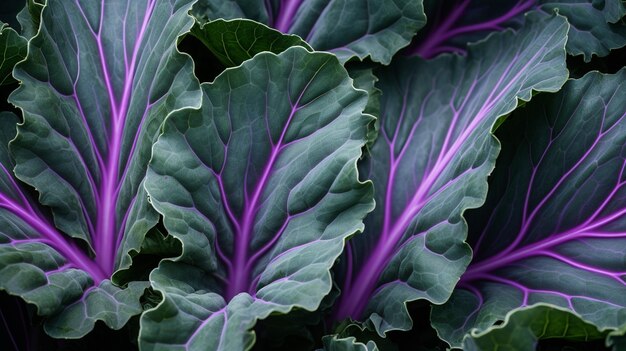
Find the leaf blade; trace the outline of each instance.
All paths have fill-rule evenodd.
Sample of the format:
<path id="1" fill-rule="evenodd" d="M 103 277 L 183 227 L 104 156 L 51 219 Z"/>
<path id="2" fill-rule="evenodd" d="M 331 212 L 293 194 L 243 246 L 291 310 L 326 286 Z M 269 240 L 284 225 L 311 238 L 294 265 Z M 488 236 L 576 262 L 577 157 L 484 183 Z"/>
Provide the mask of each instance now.
<path id="1" fill-rule="evenodd" d="M 314 50 L 309 45 L 296 35 L 285 35 L 262 24 L 252 21 L 244 19 L 226 20 L 218 19 L 204 24 L 198 24 L 192 28 L 192 34 L 197 38 L 227 67 L 237 66 L 261 52 L 268 51 L 278 54 L 292 46 L 301 46 L 310 51 Z"/>
<path id="2" fill-rule="evenodd" d="M 450 52 L 466 53 L 467 43 L 482 40 L 491 33 L 506 28 L 520 29 L 523 13 L 539 9 L 549 15 L 556 11 L 567 18 L 571 26 L 566 47 L 569 55 L 583 55 L 584 62 L 589 62 L 594 54 L 601 57 L 608 55 L 610 51 L 626 45 L 625 28 L 619 21 L 626 15 L 626 8 L 620 0 L 593 1 L 551 0 L 527 0 L 515 2 L 481 1 L 449 3 L 430 0 L 425 3 L 427 18 L 433 18 L 423 31 L 419 33 L 416 39 L 408 50 L 412 54 L 431 59 L 441 53 Z"/>
<path id="3" fill-rule="evenodd" d="M 545 303 L 568 310 L 602 330 L 619 328 L 624 322 L 622 315 L 624 301 L 621 294 L 624 284 L 620 274 L 619 253 L 611 249 L 623 241 L 621 231 L 622 212 L 619 150 L 611 145 L 624 137 L 620 127 L 626 108 L 621 100 L 625 70 L 613 75 L 604 75 L 594 72 L 579 79 L 568 82 L 562 91 L 552 96 L 545 96 L 529 104 L 504 125 L 503 133 L 510 140 L 502 156 L 501 171 L 494 174 L 493 189 L 485 208 L 494 212 L 492 221 L 481 209 L 472 219 L 476 229 L 471 233 L 470 238 L 477 260 L 462 277 L 460 286 L 446 305 L 434 309 L 433 323 L 453 346 L 471 329 L 479 331 L 490 328 L 494 321 L 510 311 L 540 303 Z M 472 312 L 467 318 L 443 319 L 460 306 L 462 300 Z M 495 232 L 507 226 L 508 237 Z M 524 119 L 525 115 L 538 117 L 534 120 Z M 534 140 L 533 148 L 528 148 L 528 140 Z M 511 182 L 509 191 L 503 187 Z M 505 293 L 506 299 L 496 300 Z"/>
<path id="4" fill-rule="evenodd" d="M 0 21 L 0 50 L 2 53 L 2 58 L 0 61 L 0 85 L 5 85 L 15 83 L 15 81 L 12 77 L 12 70 L 15 65 L 26 57 L 27 49 L 27 40 L 21 36 L 12 28 Z"/>
<path id="5" fill-rule="evenodd" d="M 28 43 L 28 57 L 15 68 L 14 75 L 22 84 L 10 97 L 10 101 L 23 111 L 24 119 L 19 125 L 16 116 L 2 118 L 3 134 L 0 200 L 2 211 L 0 218 L 7 225 L 2 234 L 2 288 L 36 305 L 40 314 L 48 318 L 47 330 L 58 337 L 79 337 L 89 332 L 97 320 L 103 320 L 109 327 L 120 328 L 128 319 L 142 310 L 139 300 L 144 291 L 139 282 L 131 283 L 127 289 L 120 289 L 110 282 L 113 272 L 131 265 L 130 251 L 139 249 L 145 233 L 157 223 L 158 215 L 148 204 L 142 184 L 153 141 L 165 116 L 177 109 L 192 108 L 199 104 L 199 84 L 193 75 L 191 59 L 176 50 L 177 39 L 189 30 L 193 21 L 188 14 L 192 0 L 101 1 L 67 1 L 50 0 L 43 9 L 39 31 Z M 29 185 L 36 189 L 40 203 L 31 197 Z M 39 5 L 32 0 L 32 12 L 39 13 Z M 28 274 L 20 286 L 20 269 Z M 85 318 L 75 310 L 89 310 Z M 64 325 L 76 326 L 69 331 Z M 102 300 L 109 295 L 117 297 Z"/>
<path id="6" fill-rule="evenodd" d="M 234 69 L 227 70 L 211 84 L 203 84 L 204 105 L 201 110 L 172 116 L 165 125 L 164 132 L 155 145 L 146 185 L 154 206 L 164 217 L 164 223 L 169 232 L 183 242 L 183 255 L 174 262 L 164 261 L 151 277 L 154 285 L 164 293 L 164 303 L 141 318 L 145 333 L 142 349 L 174 348 L 194 349 L 210 338 L 215 348 L 227 350 L 248 349 L 255 339 L 249 330 L 257 320 L 265 318 L 271 313 L 286 313 L 295 308 L 314 311 L 331 288 L 330 268 L 341 252 L 346 237 L 362 230 L 362 217 L 372 209 L 371 184 L 358 182 L 356 166 L 371 118 L 361 113 L 367 101 L 365 93 L 354 89 L 346 72 L 332 54 L 312 53 L 301 47 L 292 47 L 280 54 L 261 53 Z M 159 321 L 165 318 L 181 325 L 174 340 L 159 337 Z M 186 313 L 175 313 L 182 308 Z"/>
<path id="7" fill-rule="evenodd" d="M 465 209 L 481 206 L 487 191 L 486 178 L 493 168 L 499 145 L 490 132 L 498 120 L 516 107 L 518 100 L 529 100 L 533 91 L 557 91 L 567 77 L 564 48 L 567 30 L 565 18 L 534 13 L 527 18 L 528 24 L 519 33 L 507 32 L 492 35 L 489 40 L 473 46 L 467 58 L 447 55 L 431 61 L 408 58 L 378 72 L 381 79 L 382 100 L 380 136 L 371 149 L 371 156 L 360 169 L 380 187 L 376 197 L 378 208 L 367 217 L 365 235 L 353 238 L 341 270 L 342 297 L 334 314 L 335 322 L 347 318 L 366 320 L 367 325 L 382 336 L 390 329 L 408 330 L 412 324 L 405 307 L 407 301 L 423 299 L 440 304 L 447 300 L 453 288 L 469 261 L 470 251 L 464 241 L 467 229 L 462 215 Z M 420 84 L 422 76 L 431 77 L 430 84 Z M 514 47 L 508 44 L 513 41 L 524 43 Z M 523 49 L 527 45 L 534 50 Z"/>
<path id="8" fill-rule="evenodd" d="M 599 331 L 596 327 L 581 320 L 576 316 L 567 311 L 551 306 L 537 305 L 533 307 L 518 310 L 507 315 L 506 319 L 502 325 L 465 339 L 463 347 L 467 350 L 491 350 L 499 348 L 514 348 L 521 351 L 525 350 L 530 351 L 535 350 L 540 340 L 557 339 L 565 339 L 583 342 L 601 339 L 605 338 L 607 333 Z"/>

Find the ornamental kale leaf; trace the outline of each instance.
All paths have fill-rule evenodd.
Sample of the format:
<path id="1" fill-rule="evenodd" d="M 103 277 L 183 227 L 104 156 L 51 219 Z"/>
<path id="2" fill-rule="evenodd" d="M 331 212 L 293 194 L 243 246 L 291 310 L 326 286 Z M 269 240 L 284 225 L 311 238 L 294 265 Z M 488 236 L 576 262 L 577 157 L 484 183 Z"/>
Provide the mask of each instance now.
<path id="1" fill-rule="evenodd" d="M 139 300 L 148 282 L 126 282 L 111 280 L 113 273 L 131 264 L 130 250 L 138 250 L 147 231 L 157 223 L 159 217 L 148 205 L 142 185 L 153 142 L 165 117 L 174 111 L 199 106 L 200 92 L 198 84 L 191 72 L 192 63 L 189 57 L 178 53 L 175 45 L 178 37 L 189 30 L 193 22 L 188 13 L 192 1 L 185 0 L 105 1 L 67 1 L 50 0 L 43 11 L 41 26 L 36 36 L 28 42 L 28 57 L 14 68 L 13 76 L 22 83 L 9 100 L 23 112 L 23 119 L 15 132 L 16 116 L 3 114 L 2 186 L 0 190 L 1 272 L 0 287 L 11 294 L 17 294 L 36 306 L 40 315 L 49 317 L 46 326 L 48 334 L 60 337 L 79 337 L 88 332 L 96 320 L 102 320 L 113 328 L 121 328 L 130 317 L 143 311 Z M 28 185 L 37 189 L 35 197 Z"/>
<path id="2" fill-rule="evenodd" d="M 376 188 L 376 210 L 366 219 L 366 232 L 350 241 L 342 261 L 342 296 L 333 314 L 337 321 L 347 317 L 367 321 L 381 336 L 390 329 L 410 329 L 411 322 L 407 315 L 405 302 L 423 298 L 438 303 L 445 302 L 470 259 L 470 251 L 464 242 L 466 229 L 462 214 L 465 209 L 481 206 L 487 190 L 486 179 L 493 167 L 499 148 L 490 131 L 497 120 L 515 108 L 518 100 L 529 100 L 533 91 L 557 91 L 567 77 L 564 48 L 568 26 L 564 17 L 532 13 L 527 18 L 527 24 L 517 34 L 510 31 L 491 36 L 489 40 L 471 47 L 467 57 L 445 56 L 429 62 L 416 57 L 404 59 L 378 71 L 382 93 L 379 137 L 361 168 L 365 177 L 372 179 Z M 521 43 L 515 47 L 506 44 L 512 41 Z"/>
<path id="3" fill-rule="evenodd" d="M 202 84 L 203 104 L 200 110 L 178 112 L 166 121 L 163 132 L 155 146 L 146 184 L 154 206 L 163 216 L 166 229 L 183 243 L 183 255 L 172 261 L 165 261 L 150 275 L 154 287 L 163 293 L 164 301 L 155 309 L 142 315 L 142 349 L 199 349 L 232 350 L 247 349 L 255 339 L 250 330 L 257 320 L 274 313 L 286 313 L 295 308 L 315 311 L 332 286 L 330 269 L 342 250 L 346 238 L 363 229 L 362 219 L 373 207 L 371 183 L 359 183 L 356 165 L 372 118 L 362 113 L 367 100 L 365 92 L 354 89 L 346 71 L 334 56 L 321 53 L 312 54 L 302 47 L 293 47 L 280 54 L 262 53 L 238 67 L 224 72 L 212 84 Z"/>
<path id="4" fill-rule="evenodd" d="M 541 96 L 515 112 L 499 133 L 505 142 L 496 170 L 491 180 L 491 188 L 486 206 L 469 217 L 470 233 L 469 238 L 474 254 L 474 261 L 465 273 L 450 301 L 434 310 L 433 321 L 443 337 L 457 347 L 470 329 L 486 330 L 511 311 L 542 302 L 568 310 L 601 329 L 618 328 L 625 323 L 624 310 L 626 303 L 624 292 L 624 215 L 626 211 L 624 200 L 624 144 L 626 140 L 626 69 L 616 74 L 608 75 L 593 72 L 578 80 L 571 80 L 558 94 Z"/>

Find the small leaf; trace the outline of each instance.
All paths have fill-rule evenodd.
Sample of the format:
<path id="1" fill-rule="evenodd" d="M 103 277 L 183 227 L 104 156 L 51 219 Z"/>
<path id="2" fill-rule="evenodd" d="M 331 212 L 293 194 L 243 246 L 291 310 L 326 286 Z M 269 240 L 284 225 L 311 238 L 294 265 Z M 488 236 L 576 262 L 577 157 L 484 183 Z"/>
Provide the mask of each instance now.
<path id="1" fill-rule="evenodd" d="M 0 51 L 2 55 L 0 58 L 0 85 L 5 85 L 15 83 L 15 81 L 12 76 L 12 72 L 15 65 L 26 57 L 27 51 L 27 40 L 18 34 L 14 29 L 10 28 L 7 24 L 0 22 Z"/>
<path id="2" fill-rule="evenodd" d="M 464 340 L 463 349 L 467 351 L 492 350 L 536 351 L 538 340 L 560 339 L 580 341 L 586 341 L 604 339 L 607 333 L 600 332 L 597 327 L 583 321 L 577 316 L 565 310 L 552 306 L 536 305 L 532 307 L 520 309 L 508 314 L 503 323 L 479 334 L 472 334 Z"/>
<path id="3" fill-rule="evenodd" d="M 312 48 L 309 45 L 296 35 L 287 35 L 256 22 L 249 20 L 242 19 L 228 20 L 219 19 L 203 24 L 198 24 L 192 28 L 192 34 L 196 37 L 227 67 L 237 66 L 261 52 L 267 51 L 278 54 L 293 46 L 301 46 L 312 52 Z"/>

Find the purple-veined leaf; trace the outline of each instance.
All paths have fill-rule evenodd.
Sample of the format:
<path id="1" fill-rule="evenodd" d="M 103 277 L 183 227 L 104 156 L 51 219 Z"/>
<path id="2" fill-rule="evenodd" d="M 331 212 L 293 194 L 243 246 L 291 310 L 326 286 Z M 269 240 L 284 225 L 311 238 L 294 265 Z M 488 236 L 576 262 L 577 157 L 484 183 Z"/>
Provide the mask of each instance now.
<path id="1" fill-rule="evenodd" d="M 1 218 L 4 222 L 2 234 L 1 288 L 37 306 L 39 314 L 49 317 L 46 329 L 52 336 L 77 337 L 88 332 L 99 318 L 112 328 L 120 328 L 132 316 L 142 311 L 139 299 L 148 282 L 129 282 L 127 290 L 117 287 L 109 281 L 115 271 L 130 266 L 129 250 L 138 250 L 147 231 L 156 224 L 159 215 L 149 207 L 142 185 L 152 145 L 164 118 L 173 111 L 199 106 L 200 94 L 199 85 L 192 72 L 192 63 L 189 57 L 177 52 L 176 41 L 189 30 L 194 21 L 188 14 L 192 0 L 99 1 L 95 0 L 71 1 L 49 0 L 42 14 L 40 31 L 30 40 L 28 57 L 14 69 L 14 77 L 22 83 L 11 96 L 10 101 L 23 111 L 24 118 L 8 151 L 3 149 L 3 175 L 6 179 L 0 193 Z M 29 198 L 20 181 L 34 187 L 38 193 L 38 200 Z M 15 132 L 16 121 L 5 118 L 8 131 Z"/>
<path id="2" fill-rule="evenodd" d="M 316 50 L 329 51 L 337 55 L 342 62 L 357 56 L 361 60 L 369 56 L 373 61 L 388 64 L 395 53 L 400 49 L 408 45 L 415 34 L 426 22 L 421 0 L 266 0 L 200 0 L 194 7 L 193 15 L 201 21 L 222 19 L 247 18 L 263 23 L 284 33 L 296 34 L 305 40 Z"/>
<path id="3" fill-rule="evenodd" d="M 11 171 L 14 165 L 7 148 L 9 141 L 15 137 L 15 128 L 18 118 L 13 113 L 0 113 L 0 223 L 3 228 L 0 232 L 0 280 L 2 289 L 19 296 L 28 302 L 36 305 L 38 314 L 53 318 L 46 325 L 46 330 L 50 335 L 69 337 L 78 337 L 89 331 L 97 319 L 105 321 L 110 327 L 119 328 L 125 324 L 129 317 L 142 311 L 138 299 L 147 286 L 147 282 L 131 282 L 126 289 L 122 290 L 111 284 L 97 264 L 74 242 L 68 239 L 54 227 L 44 209 L 30 195 L 28 189 L 15 179 Z M 82 309 L 91 301 L 96 303 L 99 307 L 95 309 Z M 66 318 L 78 313 L 77 318 Z M 98 287 L 93 284 L 97 281 L 101 281 Z"/>
<path id="4" fill-rule="evenodd" d="M 445 302 L 470 259 L 470 251 L 465 241 L 466 225 L 462 215 L 465 209 L 479 207 L 485 199 L 487 189 L 486 178 L 493 168 L 499 146 L 490 131 L 497 120 L 514 109 L 518 100 L 530 100 L 533 91 L 557 91 L 567 78 L 564 47 L 568 25 L 562 16 L 529 13 L 525 24 L 519 32 L 508 31 L 494 34 L 485 41 L 471 47 L 468 56 L 444 55 L 432 61 L 416 58 L 403 58 L 376 72 L 380 79 L 379 87 L 382 91 L 379 137 L 371 149 L 371 154 L 361 168 L 364 177 L 372 180 L 376 188 L 376 210 L 366 218 L 366 228 L 364 233 L 351 239 L 342 260 L 340 283 L 342 293 L 334 312 L 334 320 L 339 321 L 349 317 L 366 322 L 381 335 L 392 329 L 408 329 L 412 326 L 405 307 L 407 301 L 425 299 L 437 303 Z"/>
<path id="5" fill-rule="evenodd" d="M 511 1 L 489 0 L 461 0 L 449 1 L 427 0 L 424 4 L 429 23 L 417 36 L 407 52 L 427 58 L 431 58 L 443 52 L 457 52 L 464 53 L 467 43 L 482 39 L 490 33 L 508 28 L 518 28 L 522 22 L 523 14 L 535 8 L 551 14 L 556 8 L 562 16 L 567 17 L 571 26 L 566 48 L 570 55 L 584 55 L 585 61 L 589 61 L 593 55 L 605 56 L 613 49 L 626 45 L 626 26 L 617 22 L 626 14 L 626 9 L 621 0 L 519 0 Z"/>
<path id="6" fill-rule="evenodd" d="M 544 303 L 566 309 L 602 330 L 619 328 L 626 323 L 626 268 L 624 261 L 626 194 L 624 187 L 626 128 L 626 69 L 612 75 L 605 75 L 595 72 L 567 83 L 557 95 L 541 95 L 515 113 L 502 127 L 503 150 L 492 178 L 489 196 L 485 206 L 468 217 L 470 228 L 469 240 L 474 252 L 474 259 L 448 303 L 434 309 L 432 319 L 441 336 L 454 346 L 460 345 L 462 339 L 470 330 L 485 331 L 511 311 L 539 303 Z"/>
<path id="7" fill-rule="evenodd" d="M 512 26 L 517 18 L 534 7 L 536 0 L 503 1 L 481 0 L 459 0 L 449 1 L 427 0 L 423 3 L 428 20 L 424 29 L 418 33 L 411 45 L 407 50 L 408 54 L 417 55 L 429 59 L 446 52 L 465 53 L 467 43 L 481 39 L 491 32 L 506 29 L 507 25 Z"/>
<path id="8" fill-rule="evenodd" d="M 164 224 L 170 234 L 183 242 L 183 254 L 175 260 L 164 260 L 150 277 L 153 286 L 164 295 L 163 303 L 142 315 L 140 343 L 143 350 L 248 350 L 254 342 L 252 328 L 258 319 L 299 309 L 315 311 L 332 288 L 330 269 L 343 250 L 345 238 L 363 230 L 363 218 L 373 207 L 372 185 L 358 181 L 357 163 L 373 118 L 362 113 L 367 101 L 366 92 L 353 88 L 353 83 L 335 56 L 327 53 L 312 53 L 297 45 L 278 55 L 267 52 L 259 54 L 239 66 L 225 71 L 210 84 L 203 84 L 203 105 L 200 110 L 175 113 L 166 120 L 163 133 L 155 145 L 145 185 L 154 206 L 164 217 Z"/>

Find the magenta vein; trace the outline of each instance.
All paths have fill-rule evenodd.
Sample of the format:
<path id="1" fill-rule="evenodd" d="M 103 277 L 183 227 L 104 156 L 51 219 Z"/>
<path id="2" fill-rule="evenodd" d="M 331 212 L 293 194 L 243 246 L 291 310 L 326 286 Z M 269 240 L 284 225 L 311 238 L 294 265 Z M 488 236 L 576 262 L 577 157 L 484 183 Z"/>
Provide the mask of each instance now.
<path id="1" fill-rule="evenodd" d="M 96 249 L 98 254 L 96 258 L 101 267 L 105 267 L 110 274 L 114 270 L 116 245 L 117 221 L 116 208 L 118 197 L 119 166 L 122 142 L 132 90 L 140 48 L 155 6 L 155 1 L 150 1 L 144 17 L 134 46 L 130 64 L 130 69 L 126 69 L 123 91 L 121 100 L 118 105 L 111 83 L 101 36 L 104 19 L 104 0 L 101 9 L 99 33 L 96 39 L 101 59 L 102 69 L 110 100 L 112 113 L 111 122 L 112 133 L 109 142 L 110 147 L 102 182 L 99 190 L 102 201 L 99 207 L 97 226 L 98 238 Z"/>

